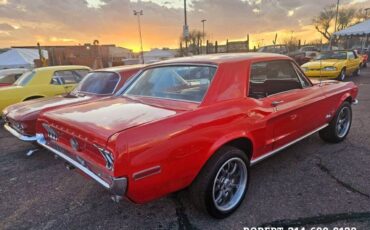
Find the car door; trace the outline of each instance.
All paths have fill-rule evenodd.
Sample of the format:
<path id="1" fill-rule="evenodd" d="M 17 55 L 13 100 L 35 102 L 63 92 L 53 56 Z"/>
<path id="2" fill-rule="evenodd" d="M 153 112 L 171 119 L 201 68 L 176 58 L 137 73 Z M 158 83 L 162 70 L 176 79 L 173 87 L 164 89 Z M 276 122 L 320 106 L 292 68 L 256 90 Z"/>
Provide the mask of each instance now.
<path id="1" fill-rule="evenodd" d="M 318 92 L 311 83 L 307 80 L 300 78 L 292 61 L 288 60 L 281 60 L 277 61 L 263 62 L 252 64 L 252 70 L 250 86 L 250 96 L 259 98 L 264 106 L 275 111 L 269 115 L 266 126 L 272 134 L 273 140 L 273 149 L 277 149 L 290 143 L 305 135 L 309 131 L 322 122 L 312 119 L 320 116 L 321 111 L 315 111 L 316 103 L 320 99 L 319 95 L 324 98 L 323 94 Z M 260 73 L 258 78 L 253 76 L 253 69 L 259 69 L 259 72 L 263 71 L 267 74 L 263 77 L 260 76 L 264 75 Z"/>
<path id="2" fill-rule="evenodd" d="M 357 62 L 359 61 L 357 61 L 355 56 L 353 52 L 351 51 L 352 52 L 347 52 L 347 61 L 348 65 L 347 67 L 348 69 L 347 74 L 350 75 L 357 69 Z"/>

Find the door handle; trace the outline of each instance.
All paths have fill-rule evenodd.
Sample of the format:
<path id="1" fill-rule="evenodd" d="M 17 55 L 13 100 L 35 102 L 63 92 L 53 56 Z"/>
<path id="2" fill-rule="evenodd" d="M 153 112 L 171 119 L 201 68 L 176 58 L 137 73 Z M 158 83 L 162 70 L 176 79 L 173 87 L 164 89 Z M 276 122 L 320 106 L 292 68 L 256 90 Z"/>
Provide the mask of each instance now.
<path id="1" fill-rule="evenodd" d="M 281 101 L 274 101 L 270 104 L 275 107 L 283 103 L 285 101 L 279 100 Z"/>

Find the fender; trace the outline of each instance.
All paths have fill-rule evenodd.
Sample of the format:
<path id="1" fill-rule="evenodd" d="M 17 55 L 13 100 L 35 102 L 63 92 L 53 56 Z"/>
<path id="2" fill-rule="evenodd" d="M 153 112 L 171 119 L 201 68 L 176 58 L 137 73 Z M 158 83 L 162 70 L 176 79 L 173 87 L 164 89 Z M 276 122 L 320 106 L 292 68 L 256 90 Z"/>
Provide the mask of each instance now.
<path id="1" fill-rule="evenodd" d="M 340 99 L 338 104 L 337 104 L 336 108 L 339 108 L 344 102 L 345 101 L 349 98 L 350 98 L 352 99 L 351 102 L 352 102 L 353 98 L 354 99 L 351 93 L 349 92 L 347 92 L 343 94 Z"/>
<path id="2" fill-rule="evenodd" d="M 214 143 L 205 157 L 205 161 L 202 167 L 203 167 L 206 162 L 211 158 L 216 151 L 227 143 L 232 141 L 236 139 L 243 138 L 248 139 L 252 144 L 253 147 L 254 143 L 254 139 L 251 134 L 244 131 L 237 131 L 228 134 L 220 138 Z M 251 156 L 253 156 L 253 152 L 252 151 Z"/>

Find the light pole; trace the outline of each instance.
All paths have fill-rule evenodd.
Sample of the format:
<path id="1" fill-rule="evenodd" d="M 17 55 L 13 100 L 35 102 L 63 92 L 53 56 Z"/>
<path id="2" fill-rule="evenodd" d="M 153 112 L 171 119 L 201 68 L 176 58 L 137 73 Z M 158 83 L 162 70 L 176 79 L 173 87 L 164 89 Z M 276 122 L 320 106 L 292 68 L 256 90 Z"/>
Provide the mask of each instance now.
<path id="1" fill-rule="evenodd" d="M 142 39 L 141 24 L 140 18 L 143 14 L 143 10 L 138 11 L 134 10 L 133 12 L 135 16 L 137 16 L 139 31 L 140 40 L 141 50 L 141 55 L 142 63 L 143 65 L 145 61 L 144 60 L 143 45 Z"/>
<path id="2" fill-rule="evenodd" d="M 202 37 L 202 42 L 201 46 L 203 46 L 203 41 L 205 38 L 205 22 L 208 20 L 204 19 L 202 20 L 201 20 L 203 28 Z"/>
<path id="3" fill-rule="evenodd" d="M 336 10 L 335 25 L 334 30 L 334 34 L 337 30 L 337 23 L 338 19 L 339 9 L 340 0 L 337 0 Z M 334 35 L 331 35 L 329 45 L 330 50 L 332 50 L 332 40 Z"/>

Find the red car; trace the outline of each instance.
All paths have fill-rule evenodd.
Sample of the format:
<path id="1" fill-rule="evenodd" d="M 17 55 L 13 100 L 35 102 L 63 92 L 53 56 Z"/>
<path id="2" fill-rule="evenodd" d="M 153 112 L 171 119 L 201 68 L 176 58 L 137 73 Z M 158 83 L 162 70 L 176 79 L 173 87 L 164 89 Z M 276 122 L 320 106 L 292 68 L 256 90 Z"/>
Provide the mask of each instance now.
<path id="1" fill-rule="evenodd" d="M 125 196 L 137 203 L 144 203 L 188 187 L 195 205 L 217 218 L 223 218 L 234 212 L 242 202 L 248 187 L 251 166 L 314 133 L 319 131 L 321 137 L 328 142 L 339 142 L 345 139 L 350 129 L 352 117 L 351 105 L 357 102 L 358 89 L 355 83 L 331 81 L 312 84 L 299 67 L 291 58 L 277 54 L 250 53 L 246 54 L 222 54 L 175 59 L 148 66 L 127 86 L 121 96 L 114 97 L 48 111 L 40 115 L 37 124 L 38 143 L 86 174 L 111 192 L 116 201 Z"/>
<path id="2" fill-rule="evenodd" d="M 45 111 L 68 105 L 91 101 L 96 99 L 113 95 L 122 88 L 122 87 L 131 76 L 135 74 L 145 66 L 141 65 L 136 65 L 134 66 L 126 66 L 109 68 L 95 71 L 88 74 L 72 92 L 68 95 L 49 98 L 45 98 L 23 102 L 7 107 L 3 112 L 3 119 L 5 122 L 4 128 L 21 140 L 26 141 L 36 141 L 36 134 L 35 127 L 36 121 L 41 111 Z"/>

